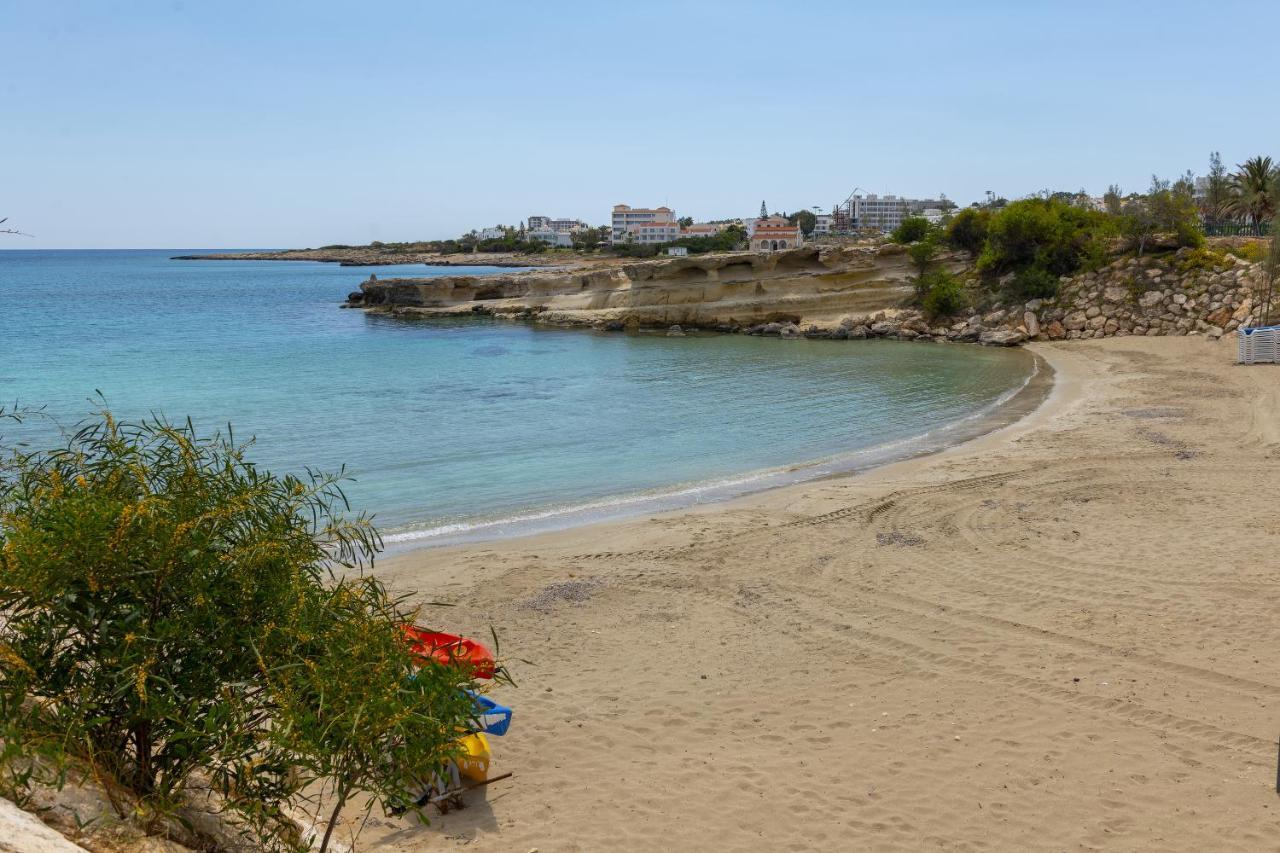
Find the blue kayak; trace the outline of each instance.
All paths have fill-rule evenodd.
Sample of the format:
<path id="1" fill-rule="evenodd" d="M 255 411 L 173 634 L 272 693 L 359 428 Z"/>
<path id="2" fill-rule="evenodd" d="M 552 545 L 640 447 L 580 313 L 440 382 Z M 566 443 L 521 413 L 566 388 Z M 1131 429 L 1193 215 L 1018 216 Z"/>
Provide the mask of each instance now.
<path id="1" fill-rule="evenodd" d="M 512 711 L 509 707 L 503 706 L 486 696 L 475 693 L 471 691 L 466 691 L 476 702 L 476 712 L 474 719 L 475 731 L 483 732 L 497 736 L 505 735 L 509 728 L 512 716 Z"/>

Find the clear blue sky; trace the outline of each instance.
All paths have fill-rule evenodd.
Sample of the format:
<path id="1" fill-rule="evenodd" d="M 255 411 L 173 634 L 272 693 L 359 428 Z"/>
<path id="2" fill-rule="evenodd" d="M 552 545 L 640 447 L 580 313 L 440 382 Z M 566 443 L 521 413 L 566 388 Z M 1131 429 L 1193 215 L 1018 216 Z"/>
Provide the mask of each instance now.
<path id="1" fill-rule="evenodd" d="M 1012 198 L 1039 190 L 1145 186 L 1151 173 L 1204 172 L 1209 151 L 1218 148 L 1229 166 L 1258 153 L 1280 156 L 1277 2 L 841 2 L 427 2 L 71 2 L 67 0 L 0 0 L 0 214 L 37 238 L 3 238 L 0 247 L 276 247 L 436 238 L 537 213 L 606 222 L 611 204 L 667 205 L 698 219 L 753 215 L 764 198 L 774 210 L 831 204 L 854 189 L 919 196 L 942 192 L 965 205 L 989 189 Z"/>

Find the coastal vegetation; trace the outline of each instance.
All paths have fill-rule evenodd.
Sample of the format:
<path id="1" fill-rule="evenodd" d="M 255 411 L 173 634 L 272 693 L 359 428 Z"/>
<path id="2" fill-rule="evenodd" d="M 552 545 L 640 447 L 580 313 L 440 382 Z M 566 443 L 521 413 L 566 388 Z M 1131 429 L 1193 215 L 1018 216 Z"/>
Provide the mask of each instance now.
<path id="1" fill-rule="evenodd" d="M 923 239 L 931 233 L 933 227 L 927 218 L 917 216 L 910 216 L 903 219 L 899 225 L 890 233 L 889 239 L 893 242 L 905 244 L 914 243 Z"/>
<path id="2" fill-rule="evenodd" d="M 11 450 L 0 466 L 0 775 L 4 795 L 24 803 L 35 787 L 89 780 L 102 788 L 119 817 L 138 821 L 148 833 L 192 832 L 187 816 L 197 789 L 263 849 L 306 849 L 292 815 L 323 793 L 327 809 L 322 850 L 328 845 L 339 810 L 358 791 L 387 811 L 409 807 L 422 779 L 450 759 L 474 709 L 464 690 L 476 687 L 469 674 L 454 667 L 416 667 L 400 629 L 417 615 L 365 571 L 381 543 L 365 516 L 347 516 L 340 476 L 309 472 L 304 477 L 272 475 L 253 464 L 231 434 L 200 437 L 191 424 L 152 419 L 127 424 L 104 412 L 49 451 Z"/>

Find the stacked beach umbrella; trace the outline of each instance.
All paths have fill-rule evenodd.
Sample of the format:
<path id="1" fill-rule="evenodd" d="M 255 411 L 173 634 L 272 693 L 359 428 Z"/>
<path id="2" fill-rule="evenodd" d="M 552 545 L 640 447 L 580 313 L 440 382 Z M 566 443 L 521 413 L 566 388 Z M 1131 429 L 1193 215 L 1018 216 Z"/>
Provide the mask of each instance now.
<path id="1" fill-rule="evenodd" d="M 434 804 L 443 812 L 461 804 L 460 796 L 467 791 L 509 777 L 510 773 L 489 777 L 491 752 L 487 735 L 504 736 L 510 727 L 512 715 L 511 709 L 478 692 L 466 691 L 475 704 L 469 732 L 461 733 L 458 740 L 459 756 L 433 775 L 425 790 L 415 803 L 419 806 Z M 461 667 L 477 679 L 493 680 L 498 671 L 494 654 L 483 644 L 468 638 L 407 625 L 404 629 L 406 640 L 417 657 L 436 665 Z"/>

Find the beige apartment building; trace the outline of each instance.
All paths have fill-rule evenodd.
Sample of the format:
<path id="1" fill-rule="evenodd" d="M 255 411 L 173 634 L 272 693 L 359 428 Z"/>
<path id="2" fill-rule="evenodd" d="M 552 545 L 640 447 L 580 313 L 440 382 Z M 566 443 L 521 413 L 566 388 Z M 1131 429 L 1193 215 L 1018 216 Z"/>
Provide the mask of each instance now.
<path id="1" fill-rule="evenodd" d="M 674 211 L 664 206 L 652 209 L 644 208 L 634 208 L 624 204 L 613 206 L 612 213 L 610 243 L 633 241 L 646 242 L 662 242 L 679 236 L 679 228 Z M 667 237 L 673 232 L 676 237 Z M 661 236 L 665 239 L 653 239 Z"/>

